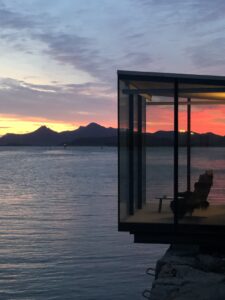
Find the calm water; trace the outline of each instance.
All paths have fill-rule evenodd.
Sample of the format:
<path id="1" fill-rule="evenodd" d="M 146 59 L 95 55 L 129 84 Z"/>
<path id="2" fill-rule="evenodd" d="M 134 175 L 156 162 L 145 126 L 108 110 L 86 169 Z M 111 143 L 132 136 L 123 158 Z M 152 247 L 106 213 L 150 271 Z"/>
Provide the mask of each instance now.
<path id="1" fill-rule="evenodd" d="M 98 300 L 117 299 L 142 299 L 141 291 L 150 286 L 151 278 L 145 274 L 145 269 L 150 266 L 154 266 L 156 261 L 165 251 L 166 247 L 157 245 L 139 245 L 133 244 L 132 237 L 127 233 L 117 233 L 117 154 L 115 148 L 104 149 L 92 148 L 65 149 L 49 148 L 15 148 L 0 148 L 0 211 L 0 299 L 77 299 L 81 300 L 94 299 Z"/>

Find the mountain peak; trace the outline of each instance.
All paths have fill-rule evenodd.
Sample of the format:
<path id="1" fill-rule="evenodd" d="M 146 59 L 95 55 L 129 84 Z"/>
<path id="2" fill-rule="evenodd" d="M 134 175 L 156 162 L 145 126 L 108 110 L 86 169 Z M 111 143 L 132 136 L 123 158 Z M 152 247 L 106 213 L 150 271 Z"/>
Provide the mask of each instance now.
<path id="1" fill-rule="evenodd" d="M 36 130 L 34 131 L 37 132 L 42 132 L 40 133 L 49 132 L 53 132 L 53 130 L 52 130 L 46 126 L 44 125 L 43 125 Z"/>
<path id="2" fill-rule="evenodd" d="M 88 128 L 102 128 L 104 127 L 98 124 L 99 123 L 92 122 L 90 123 L 85 127 Z"/>

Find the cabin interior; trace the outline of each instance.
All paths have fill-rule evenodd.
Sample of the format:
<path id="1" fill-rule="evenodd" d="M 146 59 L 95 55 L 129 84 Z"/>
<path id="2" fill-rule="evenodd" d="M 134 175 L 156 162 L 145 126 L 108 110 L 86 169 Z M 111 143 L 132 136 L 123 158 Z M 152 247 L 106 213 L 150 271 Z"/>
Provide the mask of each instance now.
<path id="1" fill-rule="evenodd" d="M 161 224 L 167 226 L 192 225 L 203 226 L 225 226 L 225 170 L 224 166 L 225 156 L 224 146 L 225 134 L 214 132 L 210 130 L 209 126 L 212 121 L 216 122 L 216 118 L 222 118 L 225 101 L 225 77 L 175 74 L 152 73 L 125 71 L 118 71 L 118 120 L 119 136 L 118 140 L 119 146 L 119 230 L 134 232 L 137 224 L 148 225 L 149 231 L 152 225 Z M 215 112 L 219 107 L 221 114 L 215 116 Z"/>

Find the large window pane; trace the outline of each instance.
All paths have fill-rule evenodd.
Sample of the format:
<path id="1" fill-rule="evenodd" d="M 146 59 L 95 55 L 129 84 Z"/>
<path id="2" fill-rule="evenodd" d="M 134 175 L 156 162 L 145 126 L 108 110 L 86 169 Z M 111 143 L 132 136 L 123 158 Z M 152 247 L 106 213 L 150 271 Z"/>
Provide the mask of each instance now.
<path id="1" fill-rule="evenodd" d="M 183 95 L 188 92 L 190 98 L 192 95 L 191 104 L 191 164 L 190 168 L 191 172 L 191 184 L 190 193 L 185 185 L 185 164 L 187 164 L 186 149 L 183 147 L 180 148 L 180 158 L 179 167 L 180 174 L 179 189 L 180 195 L 179 204 L 180 210 L 179 223 L 184 224 L 215 225 L 225 225 L 225 177 L 224 164 L 225 160 L 224 147 L 224 131 L 220 124 L 223 117 L 224 105 L 222 105 L 224 96 L 223 86 L 191 84 L 180 84 L 180 94 Z M 185 114 L 180 116 L 180 125 L 182 122 Z"/>
<path id="2" fill-rule="evenodd" d="M 119 83 L 119 202 L 120 220 L 124 221 L 129 214 L 129 174 L 130 170 L 129 163 L 129 95 L 123 94 L 123 89 L 127 88 L 127 86 L 122 80 Z"/>

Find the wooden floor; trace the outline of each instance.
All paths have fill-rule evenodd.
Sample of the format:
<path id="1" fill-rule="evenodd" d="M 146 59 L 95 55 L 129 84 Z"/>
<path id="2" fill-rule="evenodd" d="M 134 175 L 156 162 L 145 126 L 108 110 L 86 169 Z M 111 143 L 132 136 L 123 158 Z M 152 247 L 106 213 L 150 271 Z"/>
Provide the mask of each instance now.
<path id="1" fill-rule="evenodd" d="M 137 211 L 134 215 L 127 218 L 125 222 L 132 223 L 165 223 L 169 224 L 174 222 L 174 217 L 172 212 L 170 208 L 170 200 L 165 200 L 162 205 L 162 209 L 160 213 L 158 212 L 159 202 L 154 200 L 151 204 L 146 204 L 143 209 Z M 186 216 L 179 220 L 180 223 L 185 224 L 194 224 L 217 225 L 225 225 L 225 205 L 211 205 L 206 209 L 195 209 L 192 216 L 187 214 Z"/>

